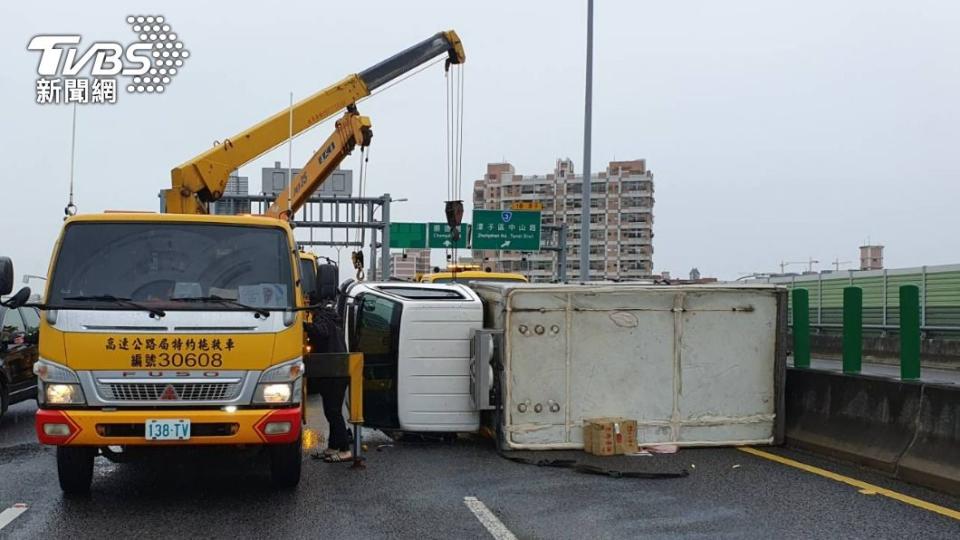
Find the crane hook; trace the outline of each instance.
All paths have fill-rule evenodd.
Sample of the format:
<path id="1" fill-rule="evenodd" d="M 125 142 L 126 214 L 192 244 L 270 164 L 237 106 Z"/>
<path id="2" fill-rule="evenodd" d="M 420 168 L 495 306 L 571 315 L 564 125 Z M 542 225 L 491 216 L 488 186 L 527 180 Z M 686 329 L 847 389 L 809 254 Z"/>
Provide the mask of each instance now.
<path id="1" fill-rule="evenodd" d="M 362 251 L 352 251 L 351 256 L 352 262 L 356 271 L 356 277 L 357 281 L 362 281 L 365 279 L 364 264 L 364 256 Z"/>

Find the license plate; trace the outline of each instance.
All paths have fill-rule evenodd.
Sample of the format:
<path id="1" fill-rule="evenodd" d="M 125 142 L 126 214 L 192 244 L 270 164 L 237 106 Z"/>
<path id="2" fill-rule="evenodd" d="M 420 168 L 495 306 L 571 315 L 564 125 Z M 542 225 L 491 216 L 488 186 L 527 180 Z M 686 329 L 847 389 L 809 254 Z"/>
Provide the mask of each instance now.
<path id="1" fill-rule="evenodd" d="M 190 432 L 191 424 L 189 419 L 177 419 L 173 420 L 159 419 L 147 419 L 145 426 L 145 438 L 148 440 L 186 440 L 190 439 Z"/>

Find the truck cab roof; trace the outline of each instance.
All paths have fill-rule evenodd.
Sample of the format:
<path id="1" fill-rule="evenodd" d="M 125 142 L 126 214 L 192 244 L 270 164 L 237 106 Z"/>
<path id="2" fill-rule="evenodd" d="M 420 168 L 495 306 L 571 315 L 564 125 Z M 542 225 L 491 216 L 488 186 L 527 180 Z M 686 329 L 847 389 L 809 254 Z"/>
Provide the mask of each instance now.
<path id="1" fill-rule="evenodd" d="M 78 214 L 67 219 L 65 225 L 82 222 L 156 222 L 205 223 L 223 225 L 271 226 L 289 229 L 289 225 L 284 221 L 263 216 L 253 216 L 200 214 L 196 215 L 188 214 L 176 214 L 132 212 L 106 212 L 104 213 Z"/>

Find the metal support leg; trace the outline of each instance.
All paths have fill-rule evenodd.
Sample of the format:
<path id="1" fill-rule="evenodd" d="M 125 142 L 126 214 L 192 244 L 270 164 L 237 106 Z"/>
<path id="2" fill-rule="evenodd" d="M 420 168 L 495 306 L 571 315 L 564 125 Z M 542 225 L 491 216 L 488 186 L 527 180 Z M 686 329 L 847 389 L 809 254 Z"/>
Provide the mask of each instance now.
<path id="1" fill-rule="evenodd" d="M 354 432 L 353 449 L 353 463 L 351 468 L 356 469 L 361 469 L 365 468 L 364 459 L 362 455 L 362 439 L 361 435 L 362 427 L 362 423 L 352 423 Z"/>
<path id="2" fill-rule="evenodd" d="M 363 401 L 363 366 L 364 364 L 363 355 L 354 353 L 350 356 L 348 368 L 350 377 L 350 421 L 353 427 L 354 432 L 353 449 L 353 463 L 352 468 L 357 469 L 365 468 L 364 459 L 362 452 Z"/>

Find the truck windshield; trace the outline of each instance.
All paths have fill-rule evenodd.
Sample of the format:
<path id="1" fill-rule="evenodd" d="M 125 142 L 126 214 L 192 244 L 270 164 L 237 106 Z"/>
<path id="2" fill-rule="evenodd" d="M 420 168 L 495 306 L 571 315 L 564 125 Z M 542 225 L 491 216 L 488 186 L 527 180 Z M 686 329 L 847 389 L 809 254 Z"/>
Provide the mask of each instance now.
<path id="1" fill-rule="evenodd" d="M 257 309 L 283 309 L 293 307 L 295 294 L 290 246 L 282 228 L 192 223 L 122 222 L 72 223 L 66 228 L 54 266 L 47 303 L 58 307 L 130 309 L 131 302 L 148 307 L 178 310 L 203 309 L 232 310 Z"/>

